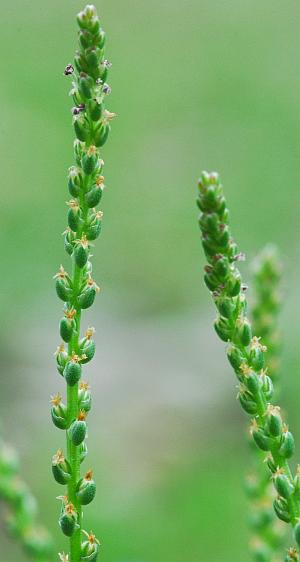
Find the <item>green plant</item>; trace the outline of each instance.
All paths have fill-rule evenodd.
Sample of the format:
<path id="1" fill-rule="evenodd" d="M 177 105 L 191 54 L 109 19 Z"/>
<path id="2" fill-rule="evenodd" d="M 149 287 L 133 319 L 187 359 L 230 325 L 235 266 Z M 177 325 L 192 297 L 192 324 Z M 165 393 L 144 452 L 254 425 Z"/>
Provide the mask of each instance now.
<path id="1" fill-rule="evenodd" d="M 57 295 L 65 304 L 63 317 L 60 322 L 60 336 L 64 342 L 58 347 L 56 358 L 58 371 L 64 377 L 67 387 L 67 401 L 65 405 L 60 394 L 53 396 L 51 413 L 54 424 L 60 429 L 66 431 L 66 455 L 60 448 L 53 457 L 52 468 L 54 477 L 58 483 L 67 486 L 67 494 L 59 497 L 62 503 L 59 523 L 62 531 L 70 540 L 70 554 L 60 554 L 60 560 L 74 562 L 96 560 L 100 544 L 93 533 L 89 534 L 82 529 L 82 515 L 83 507 L 92 501 L 97 491 L 92 471 L 88 470 L 83 477 L 81 473 L 81 465 L 87 454 L 86 442 L 87 424 L 86 418 L 91 407 L 91 394 L 88 384 L 81 380 L 83 366 L 93 358 L 95 352 L 94 329 L 89 327 L 81 336 L 81 311 L 91 307 L 99 290 L 92 277 L 91 250 L 93 243 L 100 234 L 103 214 L 94 208 L 100 203 L 104 187 L 103 167 L 104 163 L 100 156 L 100 149 L 106 141 L 110 130 L 110 120 L 115 116 L 105 109 L 105 97 L 111 92 L 106 80 L 110 64 L 104 57 L 105 32 L 101 29 L 95 6 L 88 5 L 77 17 L 79 28 L 79 49 L 75 55 L 75 65 L 68 64 L 65 70 L 65 75 L 71 75 L 73 80 L 71 92 L 75 105 L 73 109 L 73 121 L 76 138 L 74 145 L 76 165 L 69 168 L 68 187 L 72 198 L 68 204 L 68 226 L 65 232 L 65 249 L 72 261 L 72 271 L 69 275 L 62 266 L 55 277 Z M 82 532 L 85 536 L 82 542 Z"/>
<path id="2" fill-rule="evenodd" d="M 266 454 L 266 463 L 270 471 L 277 496 L 274 501 L 274 510 L 279 519 L 292 525 L 297 546 L 290 549 L 286 556 L 286 561 L 298 560 L 300 541 L 300 474 L 298 469 L 295 475 L 291 471 L 289 460 L 293 455 L 295 446 L 293 436 L 284 422 L 280 408 L 271 403 L 273 392 L 273 383 L 265 368 L 265 347 L 260 341 L 259 335 L 253 335 L 252 326 L 247 316 L 247 301 L 245 295 L 247 288 L 243 283 L 237 265 L 242 256 L 238 251 L 237 245 L 232 238 L 228 222 L 228 210 L 221 183 L 218 174 L 203 172 L 199 181 L 199 194 L 197 202 L 201 212 L 199 222 L 202 235 L 202 244 L 208 263 L 205 267 L 204 280 L 211 293 L 219 315 L 214 324 L 216 332 L 220 339 L 228 344 L 227 357 L 237 377 L 239 390 L 239 401 L 244 411 L 252 417 L 251 434 L 256 446 Z M 269 554 L 263 550 L 257 553 L 257 560 L 267 561 Z"/>
<path id="3" fill-rule="evenodd" d="M 2 441 L 0 441 L 0 499 L 6 504 L 9 509 L 7 517 L 7 526 L 8 530 L 23 546 L 27 555 L 37 562 L 43 562 L 50 559 L 52 547 L 50 537 L 46 529 L 38 524 L 37 504 L 35 499 L 26 485 L 21 478 L 19 472 L 19 460 L 16 451 Z"/>
<path id="4" fill-rule="evenodd" d="M 281 339 L 278 324 L 278 315 L 280 308 L 279 284 L 281 276 L 281 268 L 276 249 L 272 246 L 267 246 L 256 258 L 254 262 L 254 273 L 253 278 L 255 293 L 255 301 L 251 307 L 253 332 L 261 335 L 261 344 L 265 346 L 265 357 L 268 368 L 268 373 L 274 385 L 274 394 L 278 398 L 279 393 L 278 386 L 278 379 L 280 368 L 280 357 Z M 264 462 L 264 454 L 250 441 L 253 452 L 252 467 L 246 479 L 246 490 L 250 501 L 249 522 L 253 535 L 250 542 L 250 546 L 254 561 L 259 560 L 262 552 L 268 562 L 272 562 L 283 547 L 285 535 L 284 530 L 284 524 L 276 518 L 272 504 L 274 496 L 270 480 L 269 472 Z"/>

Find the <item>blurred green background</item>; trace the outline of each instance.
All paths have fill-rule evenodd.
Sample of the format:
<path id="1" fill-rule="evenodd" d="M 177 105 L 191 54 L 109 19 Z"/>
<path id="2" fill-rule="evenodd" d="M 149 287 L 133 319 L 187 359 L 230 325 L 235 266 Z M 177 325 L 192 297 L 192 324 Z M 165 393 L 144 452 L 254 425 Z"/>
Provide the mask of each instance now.
<path id="1" fill-rule="evenodd" d="M 104 290 L 85 322 L 97 324 L 97 357 L 89 371 L 95 405 L 90 418 L 89 465 L 94 466 L 98 483 L 97 501 L 84 511 L 87 529 L 93 528 L 103 541 L 103 562 L 181 562 L 250 560 L 246 548 L 248 535 L 242 477 L 250 460 L 244 438 L 244 419 L 235 400 L 235 382 L 224 359 L 224 349 L 212 330 L 213 309 L 202 281 L 203 257 L 199 240 L 195 203 L 196 179 L 202 169 L 216 169 L 222 174 L 231 211 L 233 232 L 249 259 L 269 240 L 278 244 L 284 263 L 284 305 L 281 319 L 285 337 L 283 384 L 283 399 L 292 429 L 299 438 L 299 328 L 300 144 L 299 1 L 184 0 L 106 0 L 96 3 L 108 35 L 108 57 L 113 63 L 109 82 L 113 90 L 107 107 L 119 115 L 103 153 L 107 186 L 103 206 L 105 216 L 103 233 L 95 251 L 95 277 Z M 58 506 L 55 498 L 61 491 L 50 477 L 50 457 L 64 439 L 49 423 L 49 393 L 65 388 L 54 367 L 53 353 L 58 343 L 58 321 L 61 311 L 51 280 L 61 262 L 68 266 L 61 235 L 65 227 L 67 191 L 66 170 L 73 163 L 70 82 L 63 75 L 64 66 L 72 60 L 76 39 L 75 14 L 83 5 L 76 0 L 19 0 L 1 3 L 0 35 L 1 107 L 0 130 L 1 156 L 1 243 L 0 334 L 2 382 L 0 406 L 4 437 L 20 449 L 26 479 L 40 499 L 42 519 L 54 533 L 56 550 L 68 549 L 57 525 Z M 9 561 L 25 559 L 18 549 L 0 532 L 1 559 Z M 243 266 L 246 280 L 250 272 Z"/>

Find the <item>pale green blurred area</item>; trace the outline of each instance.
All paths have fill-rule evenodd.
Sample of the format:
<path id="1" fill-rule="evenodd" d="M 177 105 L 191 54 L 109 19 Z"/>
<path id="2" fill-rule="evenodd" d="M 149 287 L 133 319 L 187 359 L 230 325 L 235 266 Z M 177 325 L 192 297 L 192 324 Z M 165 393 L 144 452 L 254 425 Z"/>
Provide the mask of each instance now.
<path id="1" fill-rule="evenodd" d="M 281 320 L 285 335 L 283 398 L 292 428 L 299 437 L 299 280 L 300 143 L 299 3 L 295 0 L 222 0 L 152 0 L 120 0 L 97 3 L 108 38 L 107 55 L 113 63 L 109 81 L 113 91 L 107 107 L 118 114 L 109 141 L 103 151 L 107 187 L 103 204 L 105 228 L 94 252 L 95 277 L 104 289 L 90 316 L 97 327 L 98 354 L 89 375 L 96 393 L 90 422 L 89 463 L 97 467 L 98 500 L 84 511 L 87 529 L 93 528 L 103 541 L 103 562 L 183 562 L 248 560 L 247 548 L 246 501 L 243 496 L 243 476 L 248 463 L 248 451 L 243 439 L 244 421 L 235 400 L 235 383 L 223 356 L 223 347 L 211 329 L 212 307 L 202 280 L 203 257 L 197 228 L 196 181 L 202 168 L 218 170 L 222 175 L 231 212 L 233 231 L 241 247 L 250 258 L 268 241 L 276 242 L 284 261 L 285 304 Z M 55 371 L 53 357 L 61 308 L 55 296 L 51 279 L 61 262 L 68 266 L 62 243 L 67 198 L 66 171 L 73 164 L 70 83 L 63 75 L 64 66 L 72 60 L 76 38 L 74 15 L 83 5 L 77 1 L 18 0 L 1 5 L 0 32 L 1 109 L 0 128 L 2 189 L 1 206 L 1 355 L 2 387 L 0 409 L 6 438 L 19 447 L 24 463 L 24 474 L 41 501 L 42 518 L 54 533 L 56 551 L 68 548 L 57 527 L 58 506 L 54 499 L 61 491 L 50 476 L 49 459 L 64 437 L 50 425 L 47 395 L 64 386 Z M 1 535 L 1 561 L 25 560 L 21 552 Z"/>

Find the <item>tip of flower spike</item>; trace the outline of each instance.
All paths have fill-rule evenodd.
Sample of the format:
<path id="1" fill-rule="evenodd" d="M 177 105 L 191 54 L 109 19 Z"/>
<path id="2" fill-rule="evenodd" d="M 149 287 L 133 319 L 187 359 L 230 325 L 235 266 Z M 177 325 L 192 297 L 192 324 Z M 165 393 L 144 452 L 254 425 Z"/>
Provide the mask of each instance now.
<path id="1" fill-rule="evenodd" d="M 216 172 L 211 172 L 203 171 L 198 181 L 198 183 L 199 189 L 207 187 L 210 185 L 215 185 L 220 183 L 220 178 L 218 173 Z"/>

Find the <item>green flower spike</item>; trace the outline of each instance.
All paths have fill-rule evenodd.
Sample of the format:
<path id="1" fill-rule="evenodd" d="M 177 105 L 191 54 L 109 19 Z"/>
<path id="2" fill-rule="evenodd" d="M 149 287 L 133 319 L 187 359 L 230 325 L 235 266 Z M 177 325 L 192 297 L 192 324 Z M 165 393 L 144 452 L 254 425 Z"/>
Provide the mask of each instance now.
<path id="1" fill-rule="evenodd" d="M 83 560 L 96 560 L 98 553 L 98 542 L 91 539 L 82 541 L 82 526 L 83 506 L 91 502 L 95 496 L 96 486 L 90 470 L 83 478 L 81 474 L 81 465 L 87 454 L 85 439 L 87 432 L 86 416 L 91 407 L 91 395 L 88 384 L 81 381 L 82 373 L 86 363 L 92 360 L 95 354 L 94 329 L 89 329 L 81 336 L 81 315 L 83 310 L 92 307 L 99 289 L 92 276 L 91 251 L 92 244 L 100 235 L 103 215 L 102 211 L 95 209 L 102 199 L 104 187 L 103 162 L 101 155 L 101 148 L 107 140 L 110 130 L 110 124 L 115 115 L 105 108 L 106 99 L 110 92 L 110 88 L 106 82 L 110 64 L 104 56 L 105 34 L 101 28 L 95 7 L 89 4 L 77 17 L 79 32 L 79 47 L 75 55 L 74 64 L 67 64 L 64 75 L 71 77 L 72 85 L 70 94 L 74 100 L 73 115 L 73 124 L 76 137 L 74 144 L 74 164 L 69 168 L 67 181 L 70 199 L 67 203 L 67 228 L 63 234 L 66 253 L 72 259 L 72 269 L 69 275 L 62 265 L 55 279 L 57 296 L 64 302 L 64 313 L 59 326 L 60 336 L 64 343 L 59 346 L 56 353 L 57 369 L 66 381 L 66 404 L 62 402 L 62 397 L 58 394 L 51 399 L 51 416 L 56 427 L 66 431 L 66 457 L 60 449 L 53 458 L 52 469 L 55 480 L 59 483 L 67 486 L 67 502 L 63 507 L 59 521 L 62 532 L 70 538 L 70 554 L 58 554 L 62 562 L 79 562 Z"/>
<path id="2" fill-rule="evenodd" d="M 261 335 L 261 339 L 253 338 L 253 343 L 250 350 L 250 361 L 255 367 L 256 371 L 263 370 L 265 359 L 268 364 L 268 380 L 265 374 L 261 375 L 270 382 L 264 388 L 268 388 L 267 399 L 269 400 L 273 393 L 273 382 L 275 383 L 274 392 L 278 398 L 279 394 L 278 386 L 280 345 L 280 334 L 278 328 L 278 314 L 280 309 L 279 284 L 281 276 L 281 268 L 276 249 L 272 246 L 267 246 L 255 259 L 253 268 L 254 272 L 255 301 L 252 306 L 253 332 Z M 251 540 L 250 547 L 254 562 L 258 559 L 257 548 L 253 546 L 259 541 L 260 549 L 267 553 L 264 560 L 271 562 L 279 555 L 284 543 L 285 533 L 284 524 L 277 519 L 273 507 L 274 494 L 272 488 L 267 461 L 272 462 L 270 458 L 265 459 L 265 454 L 256 448 L 250 440 L 251 449 L 253 449 L 253 459 L 251 471 L 246 480 L 246 491 L 250 504 L 249 523 L 253 537 L 256 541 Z M 280 431 L 282 435 L 282 443 L 279 451 L 281 456 L 289 458 L 294 454 L 294 439 L 287 426 L 283 425 Z M 276 489 L 282 485 L 280 471 L 278 478 L 272 480 Z M 275 421 L 281 425 L 280 415 L 277 419 L 275 410 Z M 270 416 L 266 422 L 272 425 Z M 276 466 L 273 471 L 276 475 Z M 285 477 L 283 475 L 283 486 Z"/>
<path id="3" fill-rule="evenodd" d="M 298 524 L 300 513 L 300 496 L 297 484 L 299 477 L 293 475 L 288 460 L 293 451 L 293 447 L 287 451 L 283 445 L 286 439 L 287 428 L 283 421 L 280 407 L 272 405 L 270 401 L 273 393 L 271 379 L 263 367 L 264 363 L 260 355 L 267 353 L 263 344 L 259 345 L 259 354 L 253 352 L 253 343 L 256 347 L 260 334 L 253 334 L 251 323 L 247 316 L 247 302 L 245 294 L 247 287 L 243 285 L 237 263 L 242 258 L 231 235 L 228 218 L 229 214 L 221 183 L 218 174 L 203 172 L 199 181 L 199 195 L 197 201 L 200 212 L 199 222 L 202 238 L 202 245 L 208 262 L 205 268 L 204 280 L 211 293 L 218 312 L 215 328 L 219 337 L 228 344 L 228 358 L 235 372 L 239 385 L 239 397 L 242 408 L 252 417 L 251 434 L 256 445 L 259 449 L 268 453 L 267 465 L 271 473 L 273 484 L 278 496 L 274 501 L 274 509 L 278 518 L 291 524 L 294 529 L 294 534 L 299 550 L 300 540 L 300 532 L 298 532 Z M 220 303 L 226 303 L 226 307 L 220 309 Z M 260 556 L 260 560 L 269 560 Z"/>

